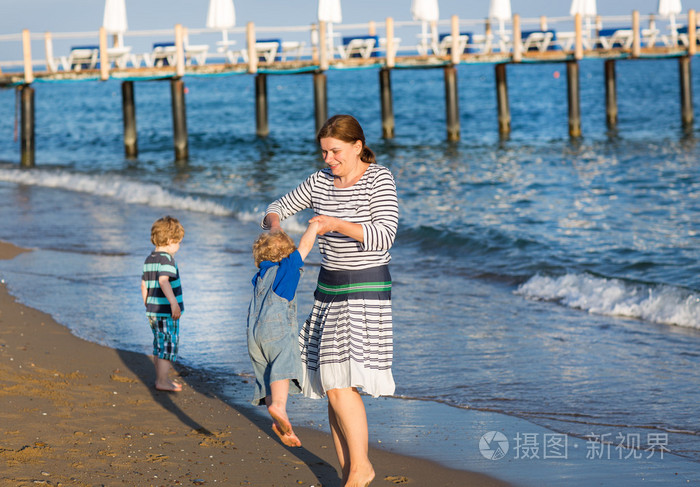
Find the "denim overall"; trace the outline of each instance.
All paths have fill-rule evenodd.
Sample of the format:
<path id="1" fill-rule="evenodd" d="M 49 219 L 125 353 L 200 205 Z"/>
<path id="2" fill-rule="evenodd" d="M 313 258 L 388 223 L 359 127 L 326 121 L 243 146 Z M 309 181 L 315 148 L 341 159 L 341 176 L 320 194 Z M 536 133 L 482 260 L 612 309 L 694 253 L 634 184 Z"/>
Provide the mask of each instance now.
<path id="1" fill-rule="evenodd" d="M 296 298 L 288 301 L 274 293 L 273 286 L 279 266 L 272 266 L 267 270 L 262 278 L 258 277 L 255 284 L 253 297 L 249 305 L 247 331 L 248 349 L 256 379 L 254 395 L 252 405 L 263 405 L 265 396 L 270 395 L 270 383 L 279 380 L 290 379 L 289 393 L 301 393 L 300 383 L 302 372 L 302 367 L 298 339 L 297 307 Z"/>

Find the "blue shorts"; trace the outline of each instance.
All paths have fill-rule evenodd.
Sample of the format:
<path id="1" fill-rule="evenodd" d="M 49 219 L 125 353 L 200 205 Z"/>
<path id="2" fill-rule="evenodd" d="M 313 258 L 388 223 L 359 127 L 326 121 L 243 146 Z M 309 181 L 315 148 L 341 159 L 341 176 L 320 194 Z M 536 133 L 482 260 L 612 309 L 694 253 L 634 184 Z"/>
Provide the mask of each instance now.
<path id="1" fill-rule="evenodd" d="M 153 355 L 158 358 L 173 361 L 177 358 L 179 335 L 179 320 L 173 320 L 172 317 L 160 317 L 148 316 L 151 328 L 154 336 L 153 343 Z"/>
<path id="2" fill-rule="evenodd" d="M 289 394 L 296 394 L 301 392 L 300 381 L 302 374 L 302 368 L 298 338 L 298 331 L 297 324 L 286 323 L 282 321 L 258 323 L 247 329 L 248 349 L 256 379 L 254 394 L 252 402 L 253 405 L 264 405 L 264 398 L 271 394 L 270 383 L 280 380 L 290 379 Z"/>

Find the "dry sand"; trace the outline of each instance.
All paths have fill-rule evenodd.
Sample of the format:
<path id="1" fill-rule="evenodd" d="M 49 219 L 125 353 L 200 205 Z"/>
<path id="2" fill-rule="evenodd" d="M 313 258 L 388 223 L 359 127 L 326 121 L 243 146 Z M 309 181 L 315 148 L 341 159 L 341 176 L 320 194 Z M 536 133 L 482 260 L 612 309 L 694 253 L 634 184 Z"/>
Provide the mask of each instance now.
<path id="1" fill-rule="evenodd" d="M 229 486 L 340 486 L 334 449 L 329 434 L 299 427 L 294 429 L 303 441 L 303 448 L 287 448 L 278 441 L 265 417 L 251 413 L 250 409 L 225 403 L 198 372 L 180 369 L 183 391 L 178 393 L 159 392 L 153 388 L 154 374 L 151 358 L 142 354 L 111 349 L 77 338 L 46 314 L 17 303 L 2 284 L 0 290 L 0 472 L 0 486 L 110 486 L 117 485 L 140 486 L 214 485 Z M 377 473 L 373 486 L 407 485 L 433 487 L 503 486 L 507 484 L 476 473 L 449 469 L 432 462 L 371 448 L 370 457 Z M 0 259 L 12 258 L 24 250 L 0 241 Z"/>

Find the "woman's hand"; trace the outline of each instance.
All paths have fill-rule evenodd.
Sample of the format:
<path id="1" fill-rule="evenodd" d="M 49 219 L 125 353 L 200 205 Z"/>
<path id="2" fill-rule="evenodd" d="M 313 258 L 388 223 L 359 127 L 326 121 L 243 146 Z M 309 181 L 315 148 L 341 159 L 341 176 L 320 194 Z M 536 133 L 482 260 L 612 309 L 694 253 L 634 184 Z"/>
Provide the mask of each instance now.
<path id="1" fill-rule="evenodd" d="M 309 223 L 317 223 L 317 228 L 316 233 L 319 235 L 323 235 L 329 232 L 338 231 L 338 228 L 343 221 L 335 217 L 324 215 L 317 215 L 309 220 Z"/>
<path id="2" fill-rule="evenodd" d="M 274 233 L 278 232 L 282 230 L 281 228 L 279 215 L 275 213 L 268 213 L 265 217 L 265 221 L 269 227 L 269 233 Z"/>

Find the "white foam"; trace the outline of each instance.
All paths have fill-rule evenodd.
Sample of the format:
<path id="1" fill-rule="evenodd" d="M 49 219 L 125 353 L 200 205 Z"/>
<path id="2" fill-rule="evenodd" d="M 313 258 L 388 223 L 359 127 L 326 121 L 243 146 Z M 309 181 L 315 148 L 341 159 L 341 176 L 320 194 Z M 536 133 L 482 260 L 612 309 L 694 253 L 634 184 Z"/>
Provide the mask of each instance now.
<path id="1" fill-rule="evenodd" d="M 194 197 L 177 195 L 168 191 L 157 185 L 132 181 L 122 177 L 113 175 L 86 175 L 71 173 L 65 171 L 0 169 L 0 180 L 20 184 L 56 188 L 109 197 L 128 203 L 199 212 L 223 216 L 234 215 L 233 211 L 217 203 Z"/>
<path id="2" fill-rule="evenodd" d="M 652 322 L 700 329 L 700 295 L 675 287 L 662 285 L 656 286 L 648 286 L 631 284 L 618 279 L 607 279 L 584 274 L 568 274 L 560 277 L 552 277 L 536 275 L 517 288 L 515 293 L 532 299 L 557 301 L 564 305 L 596 314 L 637 318 Z"/>

